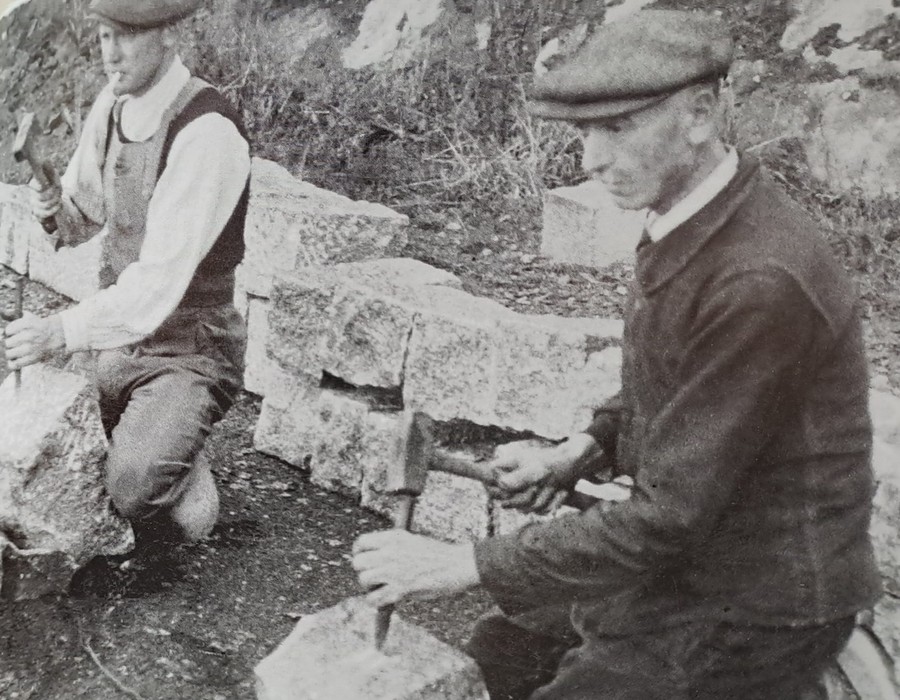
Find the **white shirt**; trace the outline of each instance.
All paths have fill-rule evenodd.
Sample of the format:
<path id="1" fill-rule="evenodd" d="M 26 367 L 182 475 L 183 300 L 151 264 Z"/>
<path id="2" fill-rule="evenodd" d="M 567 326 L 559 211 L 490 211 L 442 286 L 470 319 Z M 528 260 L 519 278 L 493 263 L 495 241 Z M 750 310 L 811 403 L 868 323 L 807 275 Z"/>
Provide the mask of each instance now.
<path id="1" fill-rule="evenodd" d="M 726 156 L 706 178 L 694 189 L 678 202 L 665 214 L 659 215 L 651 210 L 647 212 L 646 227 L 647 231 L 652 241 L 658 241 L 667 235 L 698 212 L 726 187 L 735 175 L 738 168 L 738 155 L 734 149 L 728 149 Z"/>
<path id="2" fill-rule="evenodd" d="M 214 244 L 238 202 L 250 173 L 249 146 L 231 121 L 219 114 L 205 114 L 186 125 L 173 141 L 166 165 L 148 205 L 145 236 L 138 260 L 126 267 L 114 285 L 60 313 L 68 351 L 104 349 L 136 343 L 154 332 L 178 306 L 198 266 Z M 86 120 L 82 137 L 62 179 L 64 193 L 74 199 L 87 217 L 102 225 L 106 218 L 103 204 L 102 163 L 98 162 L 98 142 L 105 137 L 109 110 L 115 99 L 109 84 L 101 93 Z M 121 128 L 124 135 L 131 141 L 147 141 L 159 128 L 164 113 L 191 77 L 187 69 L 177 57 L 164 76 L 142 96 L 122 96 Z"/>

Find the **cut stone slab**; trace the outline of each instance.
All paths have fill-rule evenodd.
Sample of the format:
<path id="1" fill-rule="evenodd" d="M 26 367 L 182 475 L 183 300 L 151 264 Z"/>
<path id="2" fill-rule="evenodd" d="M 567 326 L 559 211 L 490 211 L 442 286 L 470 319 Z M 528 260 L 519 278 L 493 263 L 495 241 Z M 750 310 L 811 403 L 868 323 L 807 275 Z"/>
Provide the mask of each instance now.
<path id="1" fill-rule="evenodd" d="M 873 457 L 873 464 L 878 485 L 873 502 L 874 506 L 870 531 L 879 567 L 884 578 L 886 591 L 896 596 L 900 596 L 900 447 L 888 444 L 876 438 L 874 442 Z"/>
<path id="2" fill-rule="evenodd" d="M 31 214 L 27 187 L 9 185 L 0 183 L 0 264 L 10 268 L 20 274 L 27 274 L 29 239 L 34 229 L 41 229 L 40 225 Z"/>
<path id="3" fill-rule="evenodd" d="M 375 651 L 373 637 L 376 610 L 359 598 L 355 598 L 301 619 L 287 638 L 255 668 L 257 699 L 262 700 L 347 700 L 358 698 L 373 700 L 489 700 L 479 672 L 473 660 L 394 613 L 382 652 Z"/>
<path id="4" fill-rule="evenodd" d="M 255 158 L 252 162 L 250 201 L 245 232 L 246 250 L 240 273 L 244 292 L 261 297 L 270 297 L 273 274 L 283 271 L 295 271 L 311 265 L 358 261 L 389 256 L 398 252 L 407 242 L 408 217 L 379 204 L 356 201 L 297 179 L 281 166 L 271 161 Z"/>
<path id="5" fill-rule="evenodd" d="M 261 396 L 266 396 L 267 388 L 272 381 L 274 369 L 266 353 L 266 345 L 268 334 L 268 313 L 271 305 L 268 299 L 254 297 L 248 297 L 245 321 L 247 325 L 247 343 L 245 355 L 244 389 L 249 392 Z"/>
<path id="6" fill-rule="evenodd" d="M 416 275 L 389 274 L 388 261 L 310 268 L 301 275 L 280 275 L 274 284 L 266 354 L 286 372 L 316 376 L 326 373 L 354 386 L 401 390 L 404 407 L 423 411 L 439 422 L 457 419 L 560 439 L 590 423 L 593 409 L 619 389 L 621 322 L 601 319 L 521 315 L 495 302 L 446 285 L 447 275 L 418 262 Z"/>
<path id="7" fill-rule="evenodd" d="M 900 97 L 895 90 L 863 87 L 857 78 L 847 78 L 827 83 L 810 85 L 807 89 L 811 106 L 811 126 L 804 141 L 807 160 L 814 176 L 838 190 L 847 192 L 860 188 L 867 196 L 900 195 L 900 120 L 896 119 L 900 111 Z"/>
<path id="8" fill-rule="evenodd" d="M 269 318 L 268 354 L 281 366 L 290 370 L 314 375 L 326 372 L 356 386 L 395 388 L 401 385 L 404 360 L 415 311 L 415 301 L 422 287 L 439 286 L 458 287 L 461 283 L 455 276 L 417 261 L 405 259 L 387 259 L 377 261 L 310 268 L 297 275 L 280 274 L 275 284 Z"/>
<path id="9" fill-rule="evenodd" d="M 562 438 L 584 429 L 590 424 L 595 407 L 619 391 L 622 358 L 619 343 L 622 331 L 621 323 L 613 320 L 548 316 L 521 316 L 514 320 L 500 320 L 497 346 L 497 392 L 495 411 L 498 424 L 515 431 L 532 431 L 549 438 Z"/>
<path id="10" fill-rule="evenodd" d="M 632 260 L 645 222 L 645 213 L 623 210 L 616 206 L 610 194 L 599 182 L 589 181 L 576 186 L 560 188 L 548 191 L 544 199 L 541 254 L 551 259 L 564 262 L 602 267 L 619 262 Z"/>
<path id="11" fill-rule="evenodd" d="M 35 365 L 22 370 L 22 387 L 16 390 L 12 374 L 0 386 L 0 527 L 6 539 L 2 597 L 16 600 L 65 591 L 75 571 L 95 556 L 126 553 L 134 544 L 130 526 L 113 512 L 103 484 L 103 467 L 107 446 L 94 390 L 83 377 L 44 365 Z"/>
<path id="12" fill-rule="evenodd" d="M 312 482 L 326 488 L 358 495 L 363 488 L 364 474 L 384 473 L 400 428 L 399 415 L 396 411 L 378 411 L 365 396 L 320 388 L 311 378 L 293 376 L 279 370 L 273 391 L 264 399 L 254 438 L 254 445 L 257 450 L 275 456 L 301 468 L 310 468 Z"/>

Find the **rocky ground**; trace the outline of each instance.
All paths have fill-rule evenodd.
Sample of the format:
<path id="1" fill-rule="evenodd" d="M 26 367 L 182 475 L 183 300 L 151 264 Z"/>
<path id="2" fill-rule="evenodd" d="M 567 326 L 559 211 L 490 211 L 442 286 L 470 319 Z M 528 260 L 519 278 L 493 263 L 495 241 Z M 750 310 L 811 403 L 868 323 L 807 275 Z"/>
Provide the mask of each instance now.
<path id="1" fill-rule="evenodd" d="M 359 533 L 389 526 L 386 520 L 358 508 L 351 500 L 312 486 L 303 472 L 253 451 L 251 439 L 259 409 L 259 400 L 245 394 L 216 429 L 210 441 L 211 456 L 222 499 L 222 518 L 211 539 L 201 544 L 150 552 L 122 563 L 96 560 L 77 577 L 70 597 L 0 606 L 0 697 L 4 700 L 117 700 L 123 697 L 154 699 L 241 700 L 254 698 L 252 668 L 287 635 L 298 619 L 360 592 L 348 560 L 351 544 Z M 400 614 L 419 623 L 450 644 L 462 645 L 475 618 L 490 606 L 484 595 L 473 594 L 452 600 L 401 605 Z M 65 302 L 38 285 L 27 285 L 25 309 L 38 313 L 60 308 Z M 12 300 L 13 275 L 0 272 L 0 305 L 8 307 Z M 0 377 L 8 372 L 0 365 Z"/>

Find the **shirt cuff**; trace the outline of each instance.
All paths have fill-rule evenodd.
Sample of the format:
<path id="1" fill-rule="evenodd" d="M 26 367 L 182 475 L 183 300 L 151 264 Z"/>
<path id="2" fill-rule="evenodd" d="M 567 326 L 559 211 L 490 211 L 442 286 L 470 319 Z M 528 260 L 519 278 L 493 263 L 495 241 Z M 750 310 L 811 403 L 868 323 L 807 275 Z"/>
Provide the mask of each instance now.
<path id="1" fill-rule="evenodd" d="M 62 324 L 64 333 L 67 353 L 90 350 L 88 326 L 79 307 L 79 305 L 63 311 L 59 313 Z"/>

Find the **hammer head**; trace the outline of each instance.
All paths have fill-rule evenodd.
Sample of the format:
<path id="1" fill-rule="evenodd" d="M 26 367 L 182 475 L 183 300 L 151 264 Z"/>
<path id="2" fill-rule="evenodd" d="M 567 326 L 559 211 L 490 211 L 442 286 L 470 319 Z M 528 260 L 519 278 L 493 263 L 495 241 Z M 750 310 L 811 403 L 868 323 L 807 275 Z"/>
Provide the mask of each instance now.
<path id="1" fill-rule="evenodd" d="M 415 411 L 408 411 L 403 414 L 403 418 L 394 447 L 394 453 L 388 467 L 386 482 L 386 490 L 388 494 L 419 496 L 425 487 L 433 440 L 432 429 L 433 421 L 423 413 Z"/>
<path id="2" fill-rule="evenodd" d="M 16 161 L 20 162 L 31 159 L 31 154 L 32 142 L 37 130 L 37 124 L 34 113 L 26 112 L 20 121 L 16 137 L 13 148 L 13 154 Z"/>

